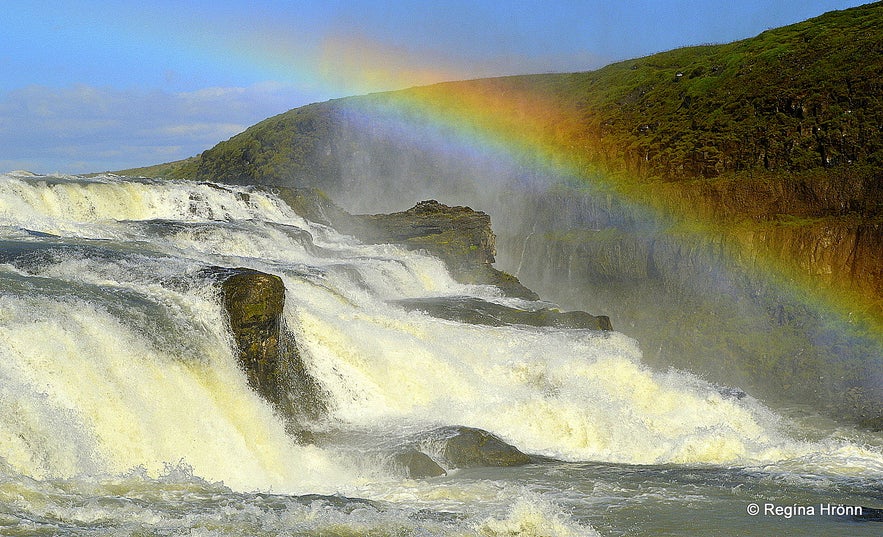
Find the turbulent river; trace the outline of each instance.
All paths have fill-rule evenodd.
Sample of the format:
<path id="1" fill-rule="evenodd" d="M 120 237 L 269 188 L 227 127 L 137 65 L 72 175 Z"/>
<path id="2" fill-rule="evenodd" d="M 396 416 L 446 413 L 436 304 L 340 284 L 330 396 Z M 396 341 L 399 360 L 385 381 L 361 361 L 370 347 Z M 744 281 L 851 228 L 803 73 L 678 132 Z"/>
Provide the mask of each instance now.
<path id="1" fill-rule="evenodd" d="M 677 371 L 659 372 L 642 365 L 640 344 L 620 333 L 517 326 L 478 326 L 439 319 L 395 305 L 398 300 L 469 296 L 527 310 L 537 305 L 501 296 L 494 287 L 457 284 L 439 260 L 390 245 L 364 245 L 329 228 L 304 220 L 273 195 L 244 187 L 101 177 L 39 176 L 20 172 L 0 175 L 0 535 L 262 536 L 267 535 L 458 535 L 506 536 L 613 535 L 880 535 L 883 503 L 883 436 L 826 421 L 806 411 L 771 410 L 755 399 Z M 310 426 L 313 443 L 293 440 L 271 405 L 250 389 L 238 362 L 217 288 L 197 275 L 205 266 L 250 267 L 281 276 L 287 289 L 283 320 L 296 339 L 307 370 L 324 393 L 327 410 Z M 424 433 L 449 424 L 487 429 L 535 458 L 529 465 L 505 468 L 452 468 Z M 414 442 L 449 471 L 445 476 L 411 480 L 393 455 Z"/>

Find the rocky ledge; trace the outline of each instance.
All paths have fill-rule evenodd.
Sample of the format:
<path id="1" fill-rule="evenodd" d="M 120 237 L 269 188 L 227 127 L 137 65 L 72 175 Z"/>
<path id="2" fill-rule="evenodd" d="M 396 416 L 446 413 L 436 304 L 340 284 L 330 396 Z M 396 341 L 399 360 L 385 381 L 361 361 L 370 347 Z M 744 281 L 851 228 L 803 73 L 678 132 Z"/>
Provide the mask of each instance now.
<path id="1" fill-rule="evenodd" d="M 278 188 L 274 191 L 299 214 L 308 220 L 327 225 L 369 244 L 397 244 L 413 250 L 422 250 L 443 260 L 457 281 L 470 284 L 487 284 L 497 286 L 507 296 L 532 300 L 539 299 L 537 294 L 520 283 L 516 277 L 494 268 L 496 238 L 492 230 L 489 215 L 466 207 L 445 205 L 434 200 L 423 201 L 408 210 L 389 214 L 352 215 L 335 205 L 331 200 L 315 189 Z"/>
<path id="2" fill-rule="evenodd" d="M 393 303 L 410 311 L 419 311 L 435 317 L 464 323 L 494 326 L 518 325 L 567 329 L 612 330 L 612 326 L 608 316 L 595 316 L 582 311 L 572 311 L 562 312 L 555 308 L 520 309 L 468 296 L 453 296 L 404 299 L 394 301 Z"/>

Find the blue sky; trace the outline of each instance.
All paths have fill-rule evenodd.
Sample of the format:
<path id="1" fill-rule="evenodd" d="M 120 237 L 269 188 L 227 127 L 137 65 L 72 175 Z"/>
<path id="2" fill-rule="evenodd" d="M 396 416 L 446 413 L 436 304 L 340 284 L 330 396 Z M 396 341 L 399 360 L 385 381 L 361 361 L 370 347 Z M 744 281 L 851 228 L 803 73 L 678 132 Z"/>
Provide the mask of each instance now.
<path id="1" fill-rule="evenodd" d="M 688 45 L 729 42 L 835 10 L 855 6 L 865 2 L 840 0 L 733 0 L 434 1 L 173 1 L 66 1 L 6 0 L 0 20 L 0 170 L 26 169 L 41 173 L 102 171 L 165 162 L 195 155 L 263 119 L 301 105 L 342 96 L 448 80 L 512 74 L 591 70 L 615 61 Z"/>

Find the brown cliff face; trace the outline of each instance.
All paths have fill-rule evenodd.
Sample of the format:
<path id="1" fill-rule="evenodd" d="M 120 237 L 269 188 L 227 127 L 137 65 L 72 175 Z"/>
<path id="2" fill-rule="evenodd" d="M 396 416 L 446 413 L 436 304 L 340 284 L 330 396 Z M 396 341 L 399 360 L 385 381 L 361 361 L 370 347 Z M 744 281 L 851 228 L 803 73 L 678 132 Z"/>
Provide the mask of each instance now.
<path id="1" fill-rule="evenodd" d="M 863 295 L 863 301 L 879 314 L 883 314 L 883 223 L 868 223 L 846 219 L 823 219 L 813 222 L 793 224 L 786 222 L 750 227 L 733 235 L 746 262 L 750 264 L 762 264 L 764 259 L 792 260 L 801 276 L 833 291 L 849 291 Z"/>
<path id="2" fill-rule="evenodd" d="M 872 219 L 883 214 L 883 180 L 877 175 L 861 170 L 846 167 L 809 173 L 773 176 L 765 173 L 745 174 L 724 178 L 650 184 L 647 188 L 661 203 L 683 203 L 679 212 L 686 210 L 687 215 L 704 221 L 733 222 L 746 221 L 759 222 L 780 219 L 784 216 L 800 218 L 846 217 Z"/>
<path id="3" fill-rule="evenodd" d="M 846 169 L 828 174 L 803 175 L 787 181 L 768 181 L 763 178 L 682 183 L 658 186 L 659 205 L 682 203 L 681 213 L 671 219 L 690 229 L 703 229 L 706 235 L 717 236 L 744 270 L 763 270 L 794 279 L 796 285 L 814 288 L 830 296 L 853 295 L 860 299 L 855 305 L 858 310 L 870 315 L 870 323 L 883 327 L 883 217 L 879 214 L 883 203 L 883 182 L 874 177 L 850 175 Z"/>

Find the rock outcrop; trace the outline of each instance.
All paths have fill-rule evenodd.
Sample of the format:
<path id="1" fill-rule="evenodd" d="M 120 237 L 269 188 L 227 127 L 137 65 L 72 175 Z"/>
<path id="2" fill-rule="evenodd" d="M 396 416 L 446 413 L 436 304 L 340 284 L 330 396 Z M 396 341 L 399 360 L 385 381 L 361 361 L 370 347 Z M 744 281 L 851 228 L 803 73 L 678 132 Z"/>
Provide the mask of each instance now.
<path id="1" fill-rule="evenodd" d="M 444 260 L 455 278 L 462 283 L 495 285 L 509 296 L 534 300 L 539 299 L 538 295 L 521 284 L 514 276 L 498 270 L 492 266 L 495 260 L 495 236 L 492 230 L 489 215 L 466 207 L 451 207 L 434 200 L 423 201 L 405 211 L 387 214 L 364 215 L 357 218 L 358 227 L 346 230 L 363 241 L 370 243 L 388 243 L 399 244 L 415 250 L 423 250 Z"/>
<path id="2" fill-rule="evenodd" d="M 412 208 L 405 211 L 388 214 L 365 215 L 360 218 L 363 228 L 356 230 L 362 240 L 374 243 L 388 242 L 405 244 L 421 249 L 425 249 L 439 256 L 456 271 L 469 270 L 473 265 L 488 264 L 495 262 L 495 238 L 490 225 L 490 218 L 486 213 L 475 211 L 470 208 L 461 206 L 451 207 L 434 200 L 427 200 L 419 203 Z"/>
<path id="3" fill-rule="evenodd" d="M 282 316 L 285 299 L 285 287 L 281 277 L 247 268 L 207 267 L 201 271 L 201 275 L 216 282 L 220 291 L 222 305 L 227 316 L 240 365 L 245 373 L 250 387 L 271 403 L 285 420 L 290 433 L 300 437 L 303 431 L 298 424 L 304 419 L 317 417 L 324 409 L 321 392 L 315 381 L 306 371 L 293 337 L 285 327 Z"/>
<path id="4" fill-rule="evenodd" d="M 435 317 L 466 323 L 493 326 L 520 325 L 569 329 L 613 330 L 608 316 L 595 316 L 582 311 L 561 311 L 551 308 L 544 308 L 532 310 L 523 310 L 483 300 L 479 298 L 467 296 L 403 299 L 394 302 L 410 311 L 420 311 Z"/>
<path id="5" fill-rule="evenodd" d="M 222 301 L 236 346 L 239 360 L 246 374 L 251 387 L 272 401 L 278 401 L 281 396 L 279 357 L 283 307 L 285 299 L 285 287 L 280 277 L 247 268 L 210 267 L 204 270 L 204 274 L 217 281 L 222 295 Z"/>
<path id="6" fill-rule="evenodd" d="M 504 442 L 500 438 L 485 430 L 462 426 L 451 426 L 435 430 L 431 434 L 444 440 L 443 456 L 454 467 L 464 468 L 488 466 L 497 467 L 519 466 L 531 463 L 531 458 L 516 448 Z"/>

